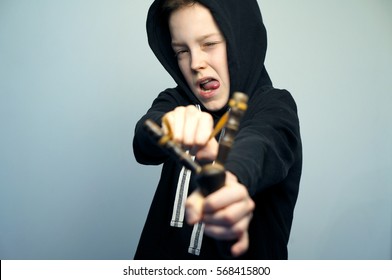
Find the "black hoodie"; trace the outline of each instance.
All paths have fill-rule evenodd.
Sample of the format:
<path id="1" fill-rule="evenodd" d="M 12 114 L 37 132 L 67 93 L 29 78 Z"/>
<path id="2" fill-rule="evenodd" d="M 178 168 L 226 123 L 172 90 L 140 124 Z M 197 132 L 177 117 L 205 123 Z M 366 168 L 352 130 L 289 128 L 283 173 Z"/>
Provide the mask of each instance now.
<path id="1" fill-rule="evenodd" d="M 264 66 L 267 43 L 266 32 L 258 5 L 256 0 L 199 0 L 199 2 L 210 10 L 226 40 L 231 92 L 239 91 L 244 92 L 249 96 L 249 107 L 241 123 L 241 127 L 225 165 L 226 169 L 235 174 L 241 183 L 245 185 L 256 204 L 253 217 L 249 227 L 250 242 L 248 251 L 239 258 L 246 259 L 288 259 L 287 247 L 293 216 L 294 207 L 297 199 L 302 166 L 302 150 L 296 104 L 288 91 L 273 88 L 271 81 Z M 167 24 L 162 24 L 162 16 L 158 11 L 163 0 L 156 0 L 150 8 L 147 20 L 147 31 L 150 47 L 177 84 L 176 88 L 167 89 L 159 94 L 146 114 L 139 121 L 136 126 L 133 147 L 136 160 L 140 163 L 154 165 L 163 163 L 162 174 L 135 255 L 135 259 L 221 259 L 214 240 L 204 235 L 199 255 L 187 253 L 193 229 L 185 223 L 180 227 L 170 226 L 176 192 L 182 166 L 153 143 L 142 127 L 145 120 L 149 117 L 159 123 L 163 115 L 178 106 L 185 106 L 197 103 L 203 111 L 208 111 L 192 93 L 180 71 L 173 53 L 170 35 Z M 218 111 L 210 112 L 216 122 L 227 109 L 226 107 Z M 189 194 L 195 187 L 191 179 Z"/>

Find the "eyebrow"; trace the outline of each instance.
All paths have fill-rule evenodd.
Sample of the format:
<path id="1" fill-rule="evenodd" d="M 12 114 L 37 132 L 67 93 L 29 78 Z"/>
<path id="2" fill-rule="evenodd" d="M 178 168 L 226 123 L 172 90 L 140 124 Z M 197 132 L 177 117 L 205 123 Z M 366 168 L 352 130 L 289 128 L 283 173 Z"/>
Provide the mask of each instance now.
<path id="1" fill-rule="evenodd" d="M 204 40 L 210 38 L 208 37 L 218 36 L 222 38 L 223 39 L 224 39 L 223 35 L 219 33 L 212 33 L 210 34 L 204 35 L 198 38 L 197 39 L 198 42 L 200 42 Z M 172 48 L 173 47 L 179 47 L 184 45 L 184 44 L 179 42 L 173 41 L 171 43 Z"/>

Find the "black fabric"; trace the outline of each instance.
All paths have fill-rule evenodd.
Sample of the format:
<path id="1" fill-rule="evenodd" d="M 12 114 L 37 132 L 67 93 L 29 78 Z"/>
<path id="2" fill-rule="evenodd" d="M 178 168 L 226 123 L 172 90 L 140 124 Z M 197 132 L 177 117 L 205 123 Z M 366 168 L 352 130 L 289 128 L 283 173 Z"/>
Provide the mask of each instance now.
<path id="1" fill-rule="evenodd" d="M 266 32 L 258 5 L 256 0 L 202 0 L 198 2 L 209 8 L 226 39 L 227 45 L 231 92 L 240 91 L 249 95 L 249 107 L 242 121 L 240 129 L 226 163 L 226 169 L 236 175 L 241 183 L 245 185 L 256 204 L 256 208 L 249 229 L 250 243 L 249 250 L 240 258 L 245 259 L 288 259 L 287 247 L 293 216 L 294 207 L 297 199 L 302 165 L 302 149 L 296 103 L 288 91 L 273 88 L 264 64 L 267 45 Z M 187 253 L 192 228 L 186 224 L 183 228 L 171 228 L 170 222 L 176 187 L 181 166 L 153 143 L 141 126 L 148 117 L 159 123 L 162 116 L 176 107 L 199 103 L 189 88 L 179 69 L 170 44 L 170 34 L 166 25 L 162 24 L 160 16 L 157 11 L 163 0 L 158 0 L 153 3 L 149 11 L 147 21 L 147 29 L 149 44 L 156 56 L 178 85 L 176 88 L 167 89 L 160 93 L 146 114 L 139 121 L 136 126 L 133 147 L 136 160 L 143 164 L 163 164 L 162 174 L 135 255 L 135 259 L 220 259 L 214 241 L 205 235 L 200 257 Z M 216 122 L 226 109 L 211 113 Z M 195 186 L 191 182 L 191 191 Z M 203 111 L 208 111 L 201 105 Z"/>

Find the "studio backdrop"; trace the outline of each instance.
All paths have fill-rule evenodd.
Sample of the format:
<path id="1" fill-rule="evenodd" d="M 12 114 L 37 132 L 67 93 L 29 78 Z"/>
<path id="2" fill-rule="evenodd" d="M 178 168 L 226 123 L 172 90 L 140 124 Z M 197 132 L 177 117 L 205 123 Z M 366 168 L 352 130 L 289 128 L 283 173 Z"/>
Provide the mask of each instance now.
<path id="1" fill-rule="evenodd" d="M 132 259 L 160 173 L 160 166 L 140 166 L 134 159 L 131 145 L 135 123 L 149 107 L 157 93 L 175 84 L 148 48 L 144 21 L 151 1 L 123 0 L 53 0 L 0 0 L 0 259 Z M 266 65 L 275 87 L 288 89 L 296 99 L 300 117 L 304 151 L 303 173 L 289 247 L 289 259 L 392 259 L 392 77 L 392 2 L 388 0 L 303 0 L 299 1 L 259 0 L 269 38 Z"/>

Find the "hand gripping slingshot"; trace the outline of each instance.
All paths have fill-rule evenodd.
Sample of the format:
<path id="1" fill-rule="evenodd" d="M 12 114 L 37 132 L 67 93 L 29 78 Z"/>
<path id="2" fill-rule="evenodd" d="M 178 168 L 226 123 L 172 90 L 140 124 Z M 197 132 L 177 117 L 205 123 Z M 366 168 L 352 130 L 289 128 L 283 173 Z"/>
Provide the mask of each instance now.
<path id="1" fill-rule="evenodd" d="M 233 144 L 236 135 L 239 129 L 240 122 L 247 108 L 248 95 L 240 92 L 235 92 L 229 102 L 230 109 L 219 121 L 210 136 L 211 140 L 223 128 L 224 134 L 219 143 L 218 153 L 216 159 L 213 163 L 209 163 L 202 166 L 193 161 L 192 157 L 184 150 L 180 144 L 172 140 L 170 129 L 168 134 L 165 134 L 161 128 L 156 123 L 149 119 L 145 121 L 144 126 L 151 136 L 157 143 L 161 147 L 167 151 L 195 174 L 198 187 L 202 195 L 207 196 L 213 192 L 224 186 L 226 177 L 224 164 Z M 230 248 L 234 241 L 218 241 L 218 246 L 223 257 L 226 258 L 231 258 Z"/>

